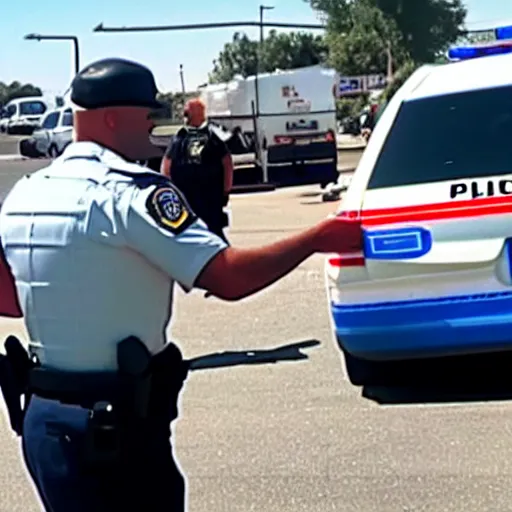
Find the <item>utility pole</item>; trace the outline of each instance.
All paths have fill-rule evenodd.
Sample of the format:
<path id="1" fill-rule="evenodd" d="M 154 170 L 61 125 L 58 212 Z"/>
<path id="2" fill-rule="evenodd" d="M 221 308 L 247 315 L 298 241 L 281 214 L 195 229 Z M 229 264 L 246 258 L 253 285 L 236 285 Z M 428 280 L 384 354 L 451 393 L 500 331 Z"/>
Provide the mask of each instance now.
<path id="1" fill-rule="evenodd" d="M 259 14 L 260 22 L 259 20 L 260 30 L 260 39 L 256 54 L 256 60 L 255 81 L 254 79 L 255 87 L 255 98 L 256 116 L 260 115 L 259 92 L 259 78 L 263 49 L 264 36 L 263 27 L 263 14 L 265 10 L 270 10 L 275 7 L 272 6 L 259 5 Z"/>
<path id="2" fill-rule="evenodd" d="M 180 64 L 180 74 L 181 84 L 183 96 L 184 98 L 186 92 L 184 79 L 183 64 Z"/>

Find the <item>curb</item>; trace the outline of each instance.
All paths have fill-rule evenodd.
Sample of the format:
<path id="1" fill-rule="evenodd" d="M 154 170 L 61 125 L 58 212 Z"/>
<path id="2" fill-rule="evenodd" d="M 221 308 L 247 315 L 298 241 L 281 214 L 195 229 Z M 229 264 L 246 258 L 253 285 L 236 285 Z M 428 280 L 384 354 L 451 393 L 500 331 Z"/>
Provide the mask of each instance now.
<path id="1" fill-rule="evenodd" d="M 0 161 L 15 161 L 26 160 L 29 158 L 18 154 L 10 154 L 8 155 L 0 155 Z"/>
<path id="2" fill-rule="evenodd" d="M 338 145 L 337 147 L 337 151 L 341 152 L 342 151 L 364 151 L 366 147 L 366 145 L 362 144 L 356 144 L 352 145 Z"/>
<path id="3" fill-rule="evenodd" d="M 233 186 L 231 193 L 234 194 L 244 193 L 259 192 L 274 191 L 277 187 L 273 184 L 268 184 L 260 183 L 262 184 L 247 185 L 243 185 Z"/>

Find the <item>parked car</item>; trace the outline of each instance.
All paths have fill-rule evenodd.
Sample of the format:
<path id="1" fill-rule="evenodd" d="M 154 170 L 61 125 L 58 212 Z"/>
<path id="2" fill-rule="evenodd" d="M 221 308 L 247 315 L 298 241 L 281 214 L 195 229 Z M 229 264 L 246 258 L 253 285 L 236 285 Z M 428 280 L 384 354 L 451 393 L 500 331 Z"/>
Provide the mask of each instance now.
<path id="1" fill-rule="evenodd" d="M 30 158 L 41 158 L 46 156 L 39 151 L 36 147 L 35 140 L 32 136 L 31 137 L 20 140 L 18 147 L 19 154 L 25 157 Z"/>
<path id="2" fill-rule="evenodd" d="M 2 118 L 0 122 L 0 130 L 9 134 L 23 134 L 30 135 L 39 126 L 42 116 L 49 110 L 51 104 L 46 98 L 36 96 L 24 97 L 14 99 L 8 102 L 4 107 L 2 111 Z"/>
<path id="3" fill-rule="evenodd" d="M 72 141 L 73 127 L 73 113 L 70 107 L 58 108 L 47 113 L 43 119 L 40 127 L 33 132 L 32 136 L 35 142 L 35 146 L 40 153 L 51 158 L 56 158 L 62 153 L 67 145 Z"/>

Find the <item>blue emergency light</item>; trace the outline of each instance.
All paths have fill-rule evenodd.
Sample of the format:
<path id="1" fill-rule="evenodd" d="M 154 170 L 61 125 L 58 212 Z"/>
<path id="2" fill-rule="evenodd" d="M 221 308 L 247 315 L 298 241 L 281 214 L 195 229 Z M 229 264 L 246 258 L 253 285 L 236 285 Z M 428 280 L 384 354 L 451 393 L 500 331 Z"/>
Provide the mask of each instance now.
<path id="1" fill-rule="evenodd" d="M 508 40 L 512 39 L 512 26 L 507 26 L 503 27 L 500 27 L 495 29 L 495 36 L 497 40 Z"/>
<path id="2" fill-rule="evenodd" d="M 512 40 L 506 41 L 502 40 L 499 42 L 486 43 L 481 45 L 463 46 L 449 48 L 448 55 L 449 60 L 456 61 L 464 60 L 494 55 L 512 53 Z"/>

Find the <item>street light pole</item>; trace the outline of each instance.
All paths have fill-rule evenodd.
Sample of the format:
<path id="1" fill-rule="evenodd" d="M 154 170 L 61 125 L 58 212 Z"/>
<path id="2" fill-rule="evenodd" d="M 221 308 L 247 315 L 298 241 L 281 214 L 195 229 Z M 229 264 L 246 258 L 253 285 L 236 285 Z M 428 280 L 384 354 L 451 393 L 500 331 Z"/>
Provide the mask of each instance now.
<path id="1" fill-rule="evenodd" d="M 24 36 L 24 40 L 34 40 L 38 41 L 47 40 L 61 40 L 72 41 L 74 46 L 74 68 L 75 74 L 79 74 L 78 73 L 80 69 L 79 56 L 79 42 L 77 36 L 67 35 L 44 35 L 32 33 Z"/>
<path id="2" fill-rule="evenodd" d="M 183 64 L 180 64 L 180 74 L 181 84 L 183 96 L 184 98 L 186 92 L 184 79 Z"/>
<path id="3" fill-rule="evenodd" d="M 258 131 L 260 110 L 259 97 L 259 80 L 258 76 L 260 72 L 260 66 L 263 54 L 264 33 L 263 30 L 263 15 L 265 10 L 270 10 L 275 7 L 272 6 L 259 5 L 259 16 L 260 38 L 256 54 L 255 86 L 255 109 L 256 119 L 254 120 L 255 130 L 255 140 L 257 155 L 261 164 L 263 175 L 263 182 L 268 184 L 268 169 L 265 155 L 263 153 L 263 148 L 257 132 Z"/>
<path id="4" fill-rule="evenodd" d="M 265 10 L 270 10 L 275 7 L 272 6 L 259 5 L 259 13 L 260 39 L 256 55 L 255 85 L 255 101 L 256 113 L 257 117 L 260 113 L 259 98 L 259 83 L 258 76 L 260 72 L 260 66 L 263 47 L 264 38 L 263 27 L 263 14 Z"/>

